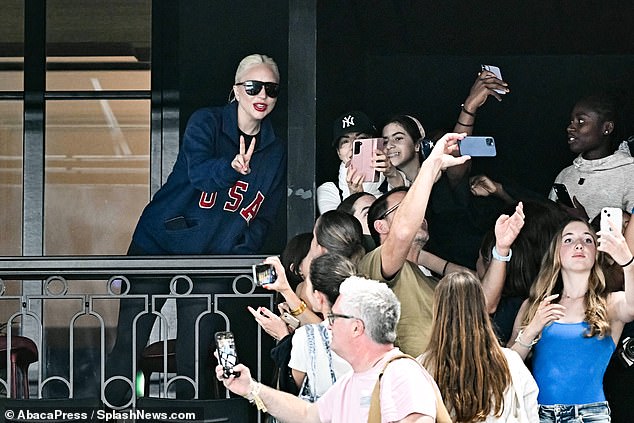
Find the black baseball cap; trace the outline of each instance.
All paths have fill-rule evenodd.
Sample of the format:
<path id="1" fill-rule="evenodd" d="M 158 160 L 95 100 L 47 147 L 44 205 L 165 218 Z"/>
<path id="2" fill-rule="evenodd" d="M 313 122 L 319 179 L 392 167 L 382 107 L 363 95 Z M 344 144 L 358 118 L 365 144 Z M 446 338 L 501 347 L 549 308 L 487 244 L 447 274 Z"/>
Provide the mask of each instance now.
<path id="1" fill-rule="evenodd" d="M 366 133 L 373 136 L 376 132 L 376 127 L 367 115 L 360 111 L 352 111 L 342 115 L 335 120 L 333 126 L 333 138 L 332 145 L 337 148 L 338 144 L 338 140 L 345 135 L 352 132 Z"/>

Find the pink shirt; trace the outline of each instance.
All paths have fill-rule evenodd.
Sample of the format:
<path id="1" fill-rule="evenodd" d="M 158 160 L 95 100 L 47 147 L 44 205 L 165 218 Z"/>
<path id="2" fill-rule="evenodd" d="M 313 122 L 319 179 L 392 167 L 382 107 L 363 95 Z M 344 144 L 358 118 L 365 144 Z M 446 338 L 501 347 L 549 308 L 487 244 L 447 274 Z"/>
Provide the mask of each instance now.
<path id="1" fill-rule="evenodd" d="M 381 380 L 380 400 L 381 404 L 382 422 L 389 422 L 398 421 L 413 413 L 419 413 L 436 418 L 436 406 L 434 388 L 431 377 L 421 366 L 412 360 L 406 359 L 398 359 L 389 365 Z M 369 370 L 359 373 L 355 372 L 349 373 L 338 380 L 317 402 L 321 422 L 344 423 L 367 421 L 372 392 L 380 372 L 389 358 L 402 352 L 397 348 L 390 351 L 375 365 Z"/>

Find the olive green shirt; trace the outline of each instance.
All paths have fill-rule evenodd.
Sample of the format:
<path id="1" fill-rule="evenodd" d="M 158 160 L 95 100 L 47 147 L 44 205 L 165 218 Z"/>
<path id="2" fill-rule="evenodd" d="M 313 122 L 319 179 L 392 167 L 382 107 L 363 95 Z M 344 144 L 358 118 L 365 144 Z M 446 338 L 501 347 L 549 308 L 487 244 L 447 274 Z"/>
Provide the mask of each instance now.
<path id="1" fill-rule="evenodd" d="M 433 315 L 433 296 L 435 287 L 437 283 L 435 279 L 425 276 L 416 264 L 406 260 L 400 271 L 390 280 L 385 280 L 381 271 L 381 246 L 366 254 L 359 264 L 359 271 L 368 278 L 384 282 L 391 288 L 401 303 L 401 316 L 397 326 L 397 334 L 396 345 L 405 353 L 416 357 L 425 351 L 430 338 Z"/>

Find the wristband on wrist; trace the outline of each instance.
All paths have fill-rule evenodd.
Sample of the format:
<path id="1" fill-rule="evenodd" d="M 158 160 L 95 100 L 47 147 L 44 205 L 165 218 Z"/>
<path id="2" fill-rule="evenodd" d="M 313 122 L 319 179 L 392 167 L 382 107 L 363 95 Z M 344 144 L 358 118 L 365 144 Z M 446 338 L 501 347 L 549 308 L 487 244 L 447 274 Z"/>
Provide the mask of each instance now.
<path id="1" fill-rule="evenodd" d="M 530 349 L 537 343 L 537 340 L 533 340 L 532 342 L 527 344 L 522 341 L 521 338 L 524 332 L 523 330 L 520 330 L 515 340 L 516 343 L 525 348 Z"/>
<path id="2" fill-rule="evenodd" d="M 446 261 L 443 268 L 442 272 L 442 276 L 445 276 L 447 268 L 447 267 L 449 263 L 450 262 Z"/>
<path id="3" fill-rule="evenodd" d="M 504 262 L 508 262 L 511 260 L 512 254 L 512 249 L 509 249 L 508 255 L 506 256 L 501 256 L 497 251 L 495 245 L 492 249 L 492 257 L 496 260 Z"/>
<path id="4" fill-rule="evenodd" d="M 306 303 L 302 300 L 300 304 L 297 308 L 290 311 L 290 314 L 295 317 L 301 314 L 305 311 L 307 307 Z"/>
<path id="5" fill-rule="evenodd" d="M 634 254 L 631 259 L 625 263 L 620 265 L 623 268 L 628 266 L 634 262 Z"/>
<path id="6" fill-rule="evenodd" d="M 475 125 L 471 124 L 467 124 L 463 123 L 459 120 L 458 119 L 457 123 L 462 126 L 467 127 L 472 127 Z"/>
<path id="7" fill-rule="evenodd" d="M 465 103 L 461 104 L 461 110 L 468 115 L 469 115 L 475 118 L 476 114 L 475 112 L 471 112 L 466 109 L 464 104 Z"/>
<path id="8" fill-rule="evenodd" d="M 252 379 L 251 378 L 250 385 L 250 391 L 244 396 L 250 403 L 255 404 L 258 409 L 263 412 L 267 412 L 267 408 L 262 400 L 259 396 L 260 391 L 262 386 L 262 384 Z"/>

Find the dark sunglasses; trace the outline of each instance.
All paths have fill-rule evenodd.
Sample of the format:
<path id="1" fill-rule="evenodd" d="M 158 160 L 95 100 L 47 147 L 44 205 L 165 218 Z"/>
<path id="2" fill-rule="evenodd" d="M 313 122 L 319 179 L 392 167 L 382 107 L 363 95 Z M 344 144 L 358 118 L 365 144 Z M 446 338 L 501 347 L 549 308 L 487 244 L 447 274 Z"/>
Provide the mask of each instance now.
<path id="1" fill-rule="evenodd" d="M 254 80 L 248 80 L 246 81 L 237 83 L 234 85 L 243 85 L 246 93 L 250 96 L 254 96 L 261 92 L 263 86 L 267 96 L 272 98 L 276 98 L 279 94 L 280 88 L 280 84 L 273 82 L 265 82 Z"/>

